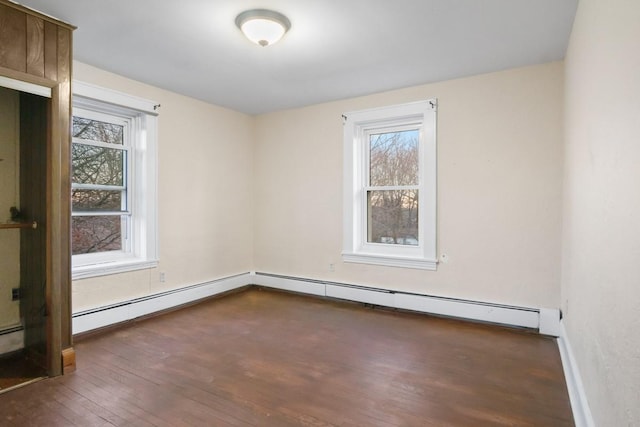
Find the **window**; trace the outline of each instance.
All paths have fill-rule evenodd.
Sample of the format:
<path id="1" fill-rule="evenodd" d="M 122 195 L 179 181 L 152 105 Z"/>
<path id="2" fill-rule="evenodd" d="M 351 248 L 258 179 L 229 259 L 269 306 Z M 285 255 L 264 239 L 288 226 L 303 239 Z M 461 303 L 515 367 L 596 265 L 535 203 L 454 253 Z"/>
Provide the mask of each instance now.
<path id="1" fill-rule="evenodd" d="M 350 262 L 435 270 L 437 265 L 436 248 L 436 119 L 437 103 L 435 99 L 420 102 L 354 112 L 345 114 L 344 141 L 344 238 L 343 261 Z"/>
<path id="2" fill-rule="evenodd" d="M 157 263 L 156 224 L 156 137 L 157 119 L 153 102 L 79 82 L 74 82 L 72 129 L 72 185 L 72 217 L 71 222 L 73 279 L 154 267 Z"/>

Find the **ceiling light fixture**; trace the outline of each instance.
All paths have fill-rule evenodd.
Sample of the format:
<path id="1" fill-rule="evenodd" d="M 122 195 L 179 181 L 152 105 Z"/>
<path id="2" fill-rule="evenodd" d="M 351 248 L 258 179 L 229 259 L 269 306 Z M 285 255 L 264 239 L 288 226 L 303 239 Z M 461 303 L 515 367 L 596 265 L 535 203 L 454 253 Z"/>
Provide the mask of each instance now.
<path id="1" fill-rule="evenodd" d="M 236 18 L 235 23 L 248 39 L 257 44 L 264 47 L 275 43 L 280 40 L 285 33 L 290 29 L 291 24 L 288 18 L 282 14 L 274 11 L 263 9 L 253 9 L 240 13 Z"/>

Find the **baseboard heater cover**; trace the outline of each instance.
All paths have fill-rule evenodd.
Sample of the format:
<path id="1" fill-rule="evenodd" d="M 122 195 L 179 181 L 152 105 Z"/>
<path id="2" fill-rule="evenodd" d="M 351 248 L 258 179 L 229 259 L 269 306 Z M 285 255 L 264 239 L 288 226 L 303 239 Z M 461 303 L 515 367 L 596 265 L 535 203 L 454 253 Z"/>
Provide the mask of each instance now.
<path id="1" fill-rule="evenodd" d="M 533 329 L 540 329 L 540 310 L 533 308 L 514 306 L 467 300 L 387 290 L 376 288 L 356 285 L 272 274 L 268 273 L 256 272 L 254 284 L 297 292 L 366 303 L 387 307 L 479 321 Z"/>
<path id="2" fill-rule="evenodd" d="M 78 334 L 134 319 L 157 312 L 175 307 L 245 286 L 250 283 L 250 272 L 240 274 L 186 287 L 155 294 L 110 305 L 74 313 L 72 319 L 73 335 Z"/>
<path id="3" fill-rule="evenodd" d="M 18 325 L 0 330 L 0 354 L 8 353 L 20 350 L 24 347 L 24 329 L 22 325 Z"/>
<path id="4" fill-rule="evenodd" d="M 537 329 L 542 334 L 557 336 L 555 331 L 559 329 L 559 309 L 539 309 L 404 292 L 395 291 L 365 286 L 259 272 L 250 272 L 219 279 L 204 283 L 177 289 L 76 313 L 72 315 L 73 334 L 78 334 L 119 323 L 192 302 L 218 294 L 251 285 L 256 285 L 305 294 L 347 300 L 400 309 L 531 329 Z"/>

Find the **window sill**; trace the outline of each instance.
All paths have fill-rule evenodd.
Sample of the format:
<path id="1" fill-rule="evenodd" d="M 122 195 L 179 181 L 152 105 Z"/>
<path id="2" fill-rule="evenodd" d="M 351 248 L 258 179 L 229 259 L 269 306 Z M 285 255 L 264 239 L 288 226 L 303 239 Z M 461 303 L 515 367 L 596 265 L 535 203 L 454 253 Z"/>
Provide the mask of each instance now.
<path id="1" fill-rule="evenodd" d="M 383 266 L 407 268 L 429 270 L 436 271 L 438 262 L 435 260 L 430 260 L 419 258 L 398 257 L 381 255 L 349 253 L 343 253 L 342 258 L 344 262 L 377 265 Z"/>
<path id="2" fill-rule="evenodd" d="M 101 263 L 75 267 L 72 270 L 72 280 L 76 280 L 115 274 L 128 272 L 145 269 L 155 268 L 158 264 L 158 260 L 128 260 L 126 261 L 118 261 Z"/>

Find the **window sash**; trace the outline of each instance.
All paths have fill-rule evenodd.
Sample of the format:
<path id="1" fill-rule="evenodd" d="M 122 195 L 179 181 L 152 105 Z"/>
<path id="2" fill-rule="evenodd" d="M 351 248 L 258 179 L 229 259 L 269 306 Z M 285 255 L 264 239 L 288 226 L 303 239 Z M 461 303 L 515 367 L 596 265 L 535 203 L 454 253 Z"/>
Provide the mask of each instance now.
<path id="1" fill-rule="evenodd" d="M 73 217 L 92 216 L 132 216 L 131 212 L 123 211 L 74 211 L 72 214 Z"/>
<path id="2" fill-rule="evenodd" d="M 119 191 L 117 190 L 124 191 L 128 190 L 126 186 L 105 185 L 97 184 L 86 184 L 72 183 L 72 189 L 85 190 L 98 190 Z"/>
<path id="3" fill-rule="evenodd" d="M 416 185 L 409 185 L 405 186 L 364 186 L 363 189 L 365 192 L 372 191 L 388 191 L 401 190 L 399 191 L 406 190 L 420 190 L 422 186 Z"/>
<path id="4" fill-rule="evenodd" d="M 127 151 L 131 148 L 127 145 L 123 145 L 108 143 L 97 141 L 89 140 L 78 138 L 72 137 L 72 144 L 80 144 L 90 146 L 94 146 L 102 148 L 106 148 L 110 149 Z M 83 116 L 74 115 L 74 117 L 81 117 Z"/>
<path id="5" fill-rule="evenodd" d="M 374 123 L 361 126 L 359 134 L 359 156 L 361 160 L 361 189 L 360 202 L 361 231 L 358 235 L 358 245 L 361 251 L 379 252 L 388 250 L 399 255 L 409 255 L 422 250 L 425 238 L 423 231 L 422 217 L 418 214 L 418 230 L 417 235 L 418 245 L 410 245 L 390 243 L 370 242 L 368 238 L 370 229 L 368 206 L 368 193 L 372 191 L 411 190 L 418 190 L 418 207 L 423 206 L 424 180 L 424 145 L 422 128 L 423 122 L 412 117 L 405 119 L 393 119 L 384 124 Z M 371 179 L 371 136 L 380 134 L 406 132 L 404 131 L 418 131 L 418 185 L 412 185 L 374 186 L 370 185 Z"/>
<path id="6" fill-rule="evenodd" d="M 72 144 L 90 146 L 120 151 L 124 153 L 122 176 L 123 185 L 90 184 L 86 183 L 72 182 L 71 186 L 72 190 L 122 191 L 121 210 L 91 210 L 72 208 L 72 217 L 99 217 L 116 216 L 122 219 L 120 231 L 121 249 L 73 255 L 79 265 L 95 259 L 99 262 L 102 257 L 117 257 L 128 256 L 133 252 L 132 231 L 133 215 L 134 215 L 132 202 L 134 197 L 132 189 L 133 164 L 132 151 L 133 131 L 135 127 L 135 121 L 134 117 L 128 117 L 80 108 L 74 108 L 73 117 L 78 117 L 123 126 L 123 144 L 116 144 L 73 137 Z"/>

